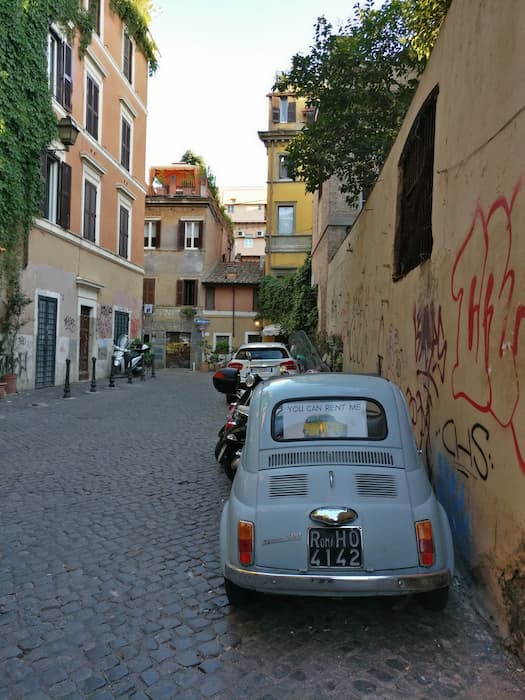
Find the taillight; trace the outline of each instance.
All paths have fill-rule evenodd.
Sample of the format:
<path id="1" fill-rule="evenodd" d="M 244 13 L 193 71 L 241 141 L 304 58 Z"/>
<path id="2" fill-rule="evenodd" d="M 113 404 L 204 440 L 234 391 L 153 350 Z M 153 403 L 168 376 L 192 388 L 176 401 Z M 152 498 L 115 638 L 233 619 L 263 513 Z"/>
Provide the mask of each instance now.
<path id="1" fill-rule="evenodd" d="M 248 565 L 253 564 L 254 526 L 252 522 L 240 520 L 238 523 L 238 538 L 239 560 L 241 564 Z"/>
<path id="2" fill-rule="evenodd" d="M 231 361 L 228 363 L 228 367 L 233 368 L 238 370 L 242 370 L 243 368 L 243 364 L 239 362 Z"/>
<path id="3" fill-rule="evenodd" d="M 287 360 L 280 363 L 280 368 L 284 371 L 293 371 L 297 370 L 297 365 L 295 361 L 290 359 L 291 360 Z"/>
<path id="4" fill-rule="evenodd" d="M 418 552 L 420 565 L 428 567 L 434 565 L 434 550 L 431 520 L 423 520 L 415 523 L 418 546 Z"/>

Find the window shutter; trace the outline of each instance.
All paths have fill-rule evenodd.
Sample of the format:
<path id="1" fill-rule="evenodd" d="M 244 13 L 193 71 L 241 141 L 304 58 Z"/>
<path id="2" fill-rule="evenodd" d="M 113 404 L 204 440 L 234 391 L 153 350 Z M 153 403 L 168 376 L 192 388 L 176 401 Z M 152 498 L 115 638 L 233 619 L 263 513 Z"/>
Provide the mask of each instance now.
<path id="1" fill-rule="evenodd" d="M 272 122 L 275 123 L 279 123 L 280 121 L 280 101 L 278 97 L 272 97 Z"/>
<path id="2" fill-rule="evenodd" d="M 62 105 L 69 111 L 71 111 L 72 105 L 72 48 L 68 44 L 64 43 L 63 50 L 64 48 L 64 56 L 63 89 L 63 98 Z"/>
<path id="3" fill-rule="evenodd" d="M 183 280 L 178 279 L 176 283 L 176 306 L 182 306 L 183 304 Z"/>
<path id="4" fill-rule="evenodd" d="M 185 246 L 185 222 L 181 221 L 179 221 L 178 238 L 178 248 L 179 250 L 183 250 Z"/>
<path id="5" fill-rule="evenodd" d="M 61 163 L 59 173 L 59 189 L 58 212 L 57 223 L 65 229 L 69 229 L 70 225 L 71 184 L 71 167 L 66 163 Z"/>
<path id="6" fill-rule="evenodd" d="M 198 239 L 196 242 L 196 247 L 200 249 L 204 248 L 203 247 L 203 222 L 201 221 L 199 222 L 198 223 Z"/>
<path id="7" fill-rule="evenodd" d="M 288 121 L 289 123 L 296 122 L 296 105 L 295 101 L 290 101 L 289 99 L 288 106 Z"/>
<path id="8" fill-rule="evenodd" d="M 155 279 L 151 278 L 145 278 L 143 281 L 143 304 L 155 304 Z"/>
<path id="9" fill-rule="evenodd" d="M 161 226 L 161 222 L 157 220 L 154 224 L 156 232 L 155 241 L 155 246 L 156 248 L 160 248 L 160 244 Z"/>

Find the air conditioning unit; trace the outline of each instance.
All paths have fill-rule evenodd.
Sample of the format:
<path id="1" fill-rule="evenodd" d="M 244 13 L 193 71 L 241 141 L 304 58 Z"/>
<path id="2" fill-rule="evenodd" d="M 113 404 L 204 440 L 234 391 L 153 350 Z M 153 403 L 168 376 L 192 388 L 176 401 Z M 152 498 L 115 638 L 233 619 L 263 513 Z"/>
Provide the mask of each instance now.
<path id="1" fill-rule="evenodd" d="M 153 304 L 144 304 L 144 314 L 152 314 L 153 312 Z"/>

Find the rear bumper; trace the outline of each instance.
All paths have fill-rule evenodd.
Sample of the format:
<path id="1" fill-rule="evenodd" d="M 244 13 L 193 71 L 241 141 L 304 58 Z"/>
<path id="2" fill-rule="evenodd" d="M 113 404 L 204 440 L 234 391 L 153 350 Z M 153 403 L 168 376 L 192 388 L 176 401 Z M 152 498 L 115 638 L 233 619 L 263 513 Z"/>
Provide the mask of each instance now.
<path id="1" fill-rule="evenodd" d="M 327 596 L 335 595 L 348 596 L 402 595 L 420 593 L 450 586 L 451 576 L 449 569 L 413 574 L 381 575 L 369 574 L 335 574 L 331 573 L 319 574 L 306 573 L 302 574 L 274 573 L 246 570 L 226 563 L 224 576 L 240 587 L 267 593 Z"/>

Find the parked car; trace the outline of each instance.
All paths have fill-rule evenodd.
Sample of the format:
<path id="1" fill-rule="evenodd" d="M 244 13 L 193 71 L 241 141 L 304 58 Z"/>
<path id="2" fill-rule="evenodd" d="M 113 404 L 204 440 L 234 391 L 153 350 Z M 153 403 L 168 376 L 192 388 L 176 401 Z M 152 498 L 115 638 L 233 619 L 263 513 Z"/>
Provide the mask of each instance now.
<path id="1" fill-rule="evenodd" d="M 221 566 L 229 603 L 242 604 L 253 592 L 321 596 L 379 596 L 415 594 L 427 609 L 440 610 L 447 604 L 449 586 L 454 572 L 454 556 L 451 532 L 446 513 L 435 496 L 415 443 L 405 398 L 396 384 L 378 376 L 336 373 L 291 375 L 258 384 L 252 395 L 246 437 L 229 498 L 223 508 L 220 529 Z M 334 430 L 318 428 L 322 424 L 337 423 Z"/>
<path id="2" fill-rule="evenodd" d="M 255 373 L 265 380 L 285 372 L 289 374 L 298 374 L 299 370 L 297 362 L 294 358 L 285 344 L 277 342 L 261 342 L 257 343 L 247 343 L 240 346 L 227 366 L 239 370 L 240 387 L 246 386 L 246 377 L 250 372 Z"/>

